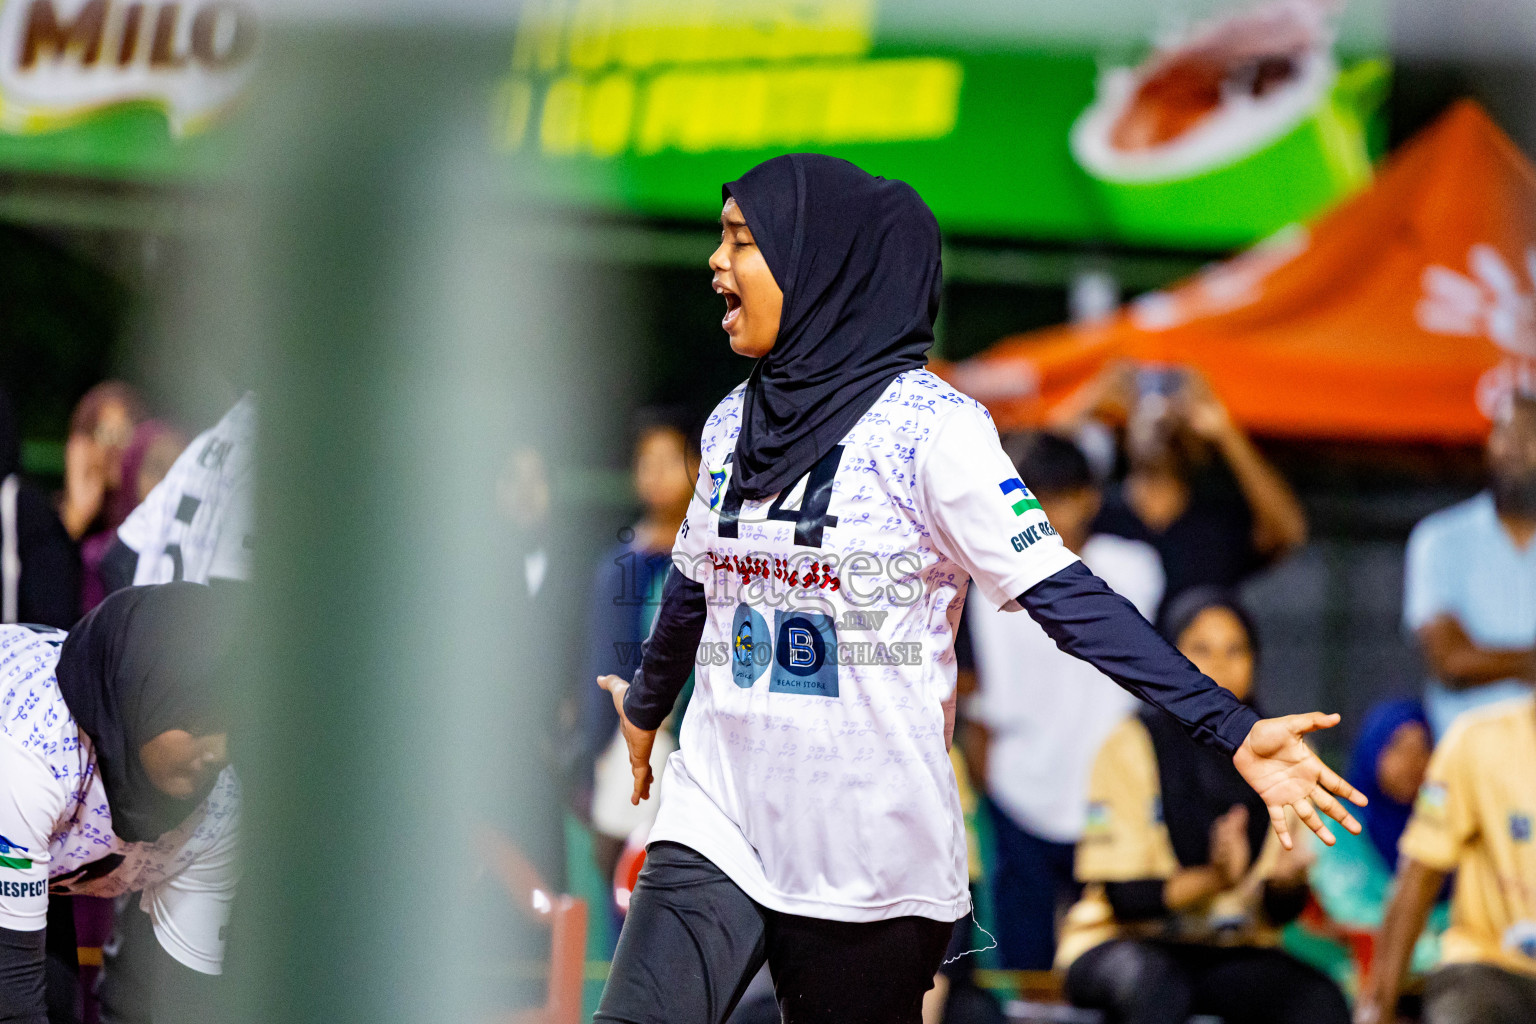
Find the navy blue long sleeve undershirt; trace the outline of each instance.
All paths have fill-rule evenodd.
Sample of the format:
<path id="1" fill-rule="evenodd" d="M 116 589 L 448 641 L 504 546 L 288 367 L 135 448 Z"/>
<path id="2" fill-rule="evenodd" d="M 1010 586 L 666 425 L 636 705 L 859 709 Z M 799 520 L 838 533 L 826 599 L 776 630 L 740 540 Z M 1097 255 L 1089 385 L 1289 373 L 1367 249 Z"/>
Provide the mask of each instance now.
<path id="1" fill-rule="evenodd" d="M 1147 622 L 1133 606 L 1078 561 L 1035 585 L 1017 598 L 1020 604 L 1063 651 L 1088 662 L 1135 696 L 1165 711 L 1182 723 L 1196 741 L 1234 755 L 1260 716 L 1200 672 Z"/>
<path id="2" fill-rule="evenodd" d="M 1020 604 L 1063 651 L 1087 661 L 1133 694 L 1173 715 L 1197 741 L 1232 755 L 1243 742 L 1259 715 L 1209 679 L 1158 634 L 1139 612 L 1079 562 L 1061 570 L 1017 597 Z M 641 668 L 632 681 L 624 704 L 628 720 L 642 729 L 657 729 L 670 711 L 691 671 L 708 613 L 703 585 L 690 580 L 674 567 L 666 581 L 652 637 L 644 644 Z"/>
<path id="3" fill-rule="evenodd" d="M 688 578 L 674 566 L 665 581 L 652 633 L 642 646 L 641 667 L 632 679 L 624 703 L 625 716 L 637 727 L 647 730 L 658 729 L 672 709 L 691 672 L 706 622 L 708 609 L 703 585 Z"/>

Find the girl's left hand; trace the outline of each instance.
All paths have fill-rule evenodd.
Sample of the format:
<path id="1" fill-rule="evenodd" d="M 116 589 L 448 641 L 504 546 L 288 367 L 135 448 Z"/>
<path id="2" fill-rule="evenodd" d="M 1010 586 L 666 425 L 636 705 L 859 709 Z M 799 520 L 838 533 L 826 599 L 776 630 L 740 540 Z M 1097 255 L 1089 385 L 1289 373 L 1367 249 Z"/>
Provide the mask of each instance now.
<path id="1" fill-rule="evenodd" d="M 1255 724 L 1232 760 L 1240 773 L 1266 803 L 1275 832 L 1286 851 L 1294 846 L 1286 823 L 1285 808 L 1290 807 L 1302 821 L 1318 835 L 1327 846 L 1337 841 L 1319 814 L 1319 809 L 1342 824 L 1350 833 L 1359 834 L 1362 828 L 1337 797 L 1363 807 L 1368 799 L 1321 761 L 1302 739 L 1308 733 L 1332 727 L 1340 721 L 1338 714 L 1313 713 L 1261 720 Z"/>

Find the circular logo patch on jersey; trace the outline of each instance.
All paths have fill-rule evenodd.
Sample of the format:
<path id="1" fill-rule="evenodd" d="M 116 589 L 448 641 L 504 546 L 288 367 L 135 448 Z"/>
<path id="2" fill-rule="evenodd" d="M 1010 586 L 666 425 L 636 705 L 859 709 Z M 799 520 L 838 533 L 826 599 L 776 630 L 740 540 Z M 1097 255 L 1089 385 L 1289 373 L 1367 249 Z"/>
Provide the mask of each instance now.
<path id="1" fill-rule="evenodd" d="M 735 614 L 732 633 L 732 660 L 733 680 L 739 688 L 751 688 L 763 675 L 772 659 L 772 641 L 765 619 L 744 602 L 738 608 Z"/>

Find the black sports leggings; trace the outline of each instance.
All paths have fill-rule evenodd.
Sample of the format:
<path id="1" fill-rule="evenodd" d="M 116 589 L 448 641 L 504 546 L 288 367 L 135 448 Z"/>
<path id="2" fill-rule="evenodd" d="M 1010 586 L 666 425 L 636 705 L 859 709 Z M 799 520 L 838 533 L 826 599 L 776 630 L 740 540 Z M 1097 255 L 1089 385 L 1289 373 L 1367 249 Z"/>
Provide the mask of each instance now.
<path id="1" fill-rule="evenodd" d="M 755 903 L 707 858 L 677 843 L 652 843 L 629 909 L 595 1022 L 611 1024 L 723 1024 L 765 959 L 770 968 L 781 1013 L 785 1024 L 921 1024 L 921 1001 L 944 957 L 954 923 L 911 917 L 868 923 L 843 923 L 778 913 Z"/>
<path id="2" fill-rule="evenodd" d="M 1104 1010 L 1107 1024 L 1183 1024 L 1194 1014 L 1218 1015 L 1227 1024 L 1350 1024 L 1349 1008 L 1337 986 L 1319 971 L 1279 950 L 1248 947 L 1219 948 L 1118 939 L 1089 950 L 1071 965 L 1066 978 L 1066 993 L 1076 1006 Z"/>

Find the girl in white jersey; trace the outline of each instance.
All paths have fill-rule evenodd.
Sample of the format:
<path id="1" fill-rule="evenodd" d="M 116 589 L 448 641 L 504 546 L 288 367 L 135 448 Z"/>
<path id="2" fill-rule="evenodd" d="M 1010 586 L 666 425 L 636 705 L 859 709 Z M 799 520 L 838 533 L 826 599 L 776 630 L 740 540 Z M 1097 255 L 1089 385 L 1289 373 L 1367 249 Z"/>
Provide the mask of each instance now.
<path id="1" fill-rule="evenodd" d="M 1359 797 L 1309 751 L 1300 736 L 1338 721 L 1322 714 L 1263 721 L 1184 660 L 1063 546 L 1004 453 L 986 411 L 924 369 L 940 290 L 939 229 L 913 189 L 824 156 L 791 155 L 770 160 L 724 188 L 722 244 L 710 259 L 733 350 L 758 359 L 749 380 L 721 401 L 704 429 L 699 487 L 674 549 L 675 566 L 637 677 L 599 680 L 613 694 L 631 750 L 636 800 L 649 797 L 651 739 L 696 661 L 696 687 L 597 1020 L 635 1024 L 715 1024 L 726 1019 L 747 982 L 766 958 L 786 1023 L 914 1024 L 955 922 L 969 910 L 962 814 L 948 756 L 955 673 L 953 636 L 971 580 L 997 607 L 1026 608 L 1058 644 L 1179 719 L 1196 738 L 1229 754 L 1263 798 L 1285 843 L 1287 806 L 1331 842 L 1316 808 L 1359 830 L 1335 796 Z"/>
<path id="2" fill-rule="evenodd" d="M 226 921 L 234 887 L 238 784 L 227 762 L 225 714 L 216 683 L 215 633 L 209 587 L 182 583 L 125 589 L 107 598 L 69 633 L 18 626 L 0 626 L 0 1020 L 44 1024 L 45 920 L 50 892 L 110 897 L 137 891 L 166 963 L 191 979 L 220 974 Z M 183 988 L 195 990 L 206 984 L 187 981 Z"/>

